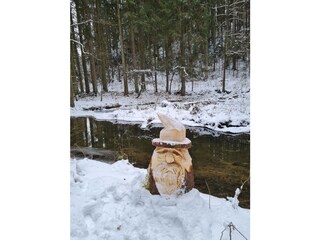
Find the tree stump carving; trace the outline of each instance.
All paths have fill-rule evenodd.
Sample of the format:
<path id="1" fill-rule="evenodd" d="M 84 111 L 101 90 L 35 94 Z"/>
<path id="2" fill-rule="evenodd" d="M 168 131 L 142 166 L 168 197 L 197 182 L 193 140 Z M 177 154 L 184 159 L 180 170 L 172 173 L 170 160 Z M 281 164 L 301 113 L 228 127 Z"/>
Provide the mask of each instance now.
<path id="1" fill-rule="evenodd" d="M 152 139 L 152 145 L 156 146 L 151 159 L 148 170 L 147 182 L 147 187 L 152 194 L 159 194 L 165 196 L 184 193 L 191 190 L 194 186 L 194 180 L 192 164 L 192 159 L 188 151 L 191 146 L 191 141 L 186 136 L 186 130 L 183 124 L 174 119 L 171 118 L 166 115 L 158 113 L 158 116 L 164 127 L 160 132 L 160 138 Z"/>

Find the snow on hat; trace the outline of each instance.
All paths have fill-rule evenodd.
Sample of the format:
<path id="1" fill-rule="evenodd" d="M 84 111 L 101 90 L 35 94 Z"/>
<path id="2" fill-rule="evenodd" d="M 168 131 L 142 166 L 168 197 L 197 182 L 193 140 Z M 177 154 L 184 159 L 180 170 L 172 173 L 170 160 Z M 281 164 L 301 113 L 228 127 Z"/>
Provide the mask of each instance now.
<path id="1" fill-rule="evenodd" d="M 183 124 L 180 122 L 164 114 L 158 113 L 157 114 L 164 127 L 160 132 L 160 138 L 153 139 L 152 144 L 152 145 L 157 146 L 167 147 L 182 148 L 190 148 L 191 146 L 191 141 L 187 138 L 186 137 L 186 130 Z"/>

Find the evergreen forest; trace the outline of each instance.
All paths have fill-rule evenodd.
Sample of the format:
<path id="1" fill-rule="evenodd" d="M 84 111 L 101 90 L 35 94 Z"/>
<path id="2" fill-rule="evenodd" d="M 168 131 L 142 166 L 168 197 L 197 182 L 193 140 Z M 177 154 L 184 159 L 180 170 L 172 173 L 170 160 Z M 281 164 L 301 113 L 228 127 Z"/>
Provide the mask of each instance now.
<path id="1" fill-rule="evenodd" d="M 160 73 L 165 77 L 165 88 L 167 93 L 171 94 L 171 83 L 174 76 L 180 81 L 181 90 L 177 93 L 182 96 L 186 95 L 186 81 L 209 80 L 211 75 L 217 74 L 221 75 L 221 93 L 226 91 L 225 85 L 227 80 L 226 71 L 249 71 L 250 61 L 250 0 L 116 0 L 70 0 L 70 90 L 71 106 L 74 106 L 74 99 L 80 96 L 96 96 L 100 93 L 108 92 L 108 87 L 115 81 L 123 82 L 123 95 L 135 94 L 140 95 L 146 88 L 146 79 L 152 79 L 156 92 Z"/>

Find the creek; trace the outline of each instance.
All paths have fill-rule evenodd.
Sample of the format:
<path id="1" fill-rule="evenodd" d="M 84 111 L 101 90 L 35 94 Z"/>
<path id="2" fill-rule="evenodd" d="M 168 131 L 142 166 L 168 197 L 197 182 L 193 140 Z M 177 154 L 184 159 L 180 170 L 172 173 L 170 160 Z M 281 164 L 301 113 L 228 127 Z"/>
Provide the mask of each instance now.
<path id="1" fill-rule="evenodd" d="M 186 126 L 187 136 L 192 142 L 192 146 L 189 150 L 192 160 L 194 170 L 195 186 L 200 192 L 207 193 L 221 198 L 233 197 L 236 189 L 250 176 L 250 134 L 245 133 L 241 134 L 229 134 L 216 132 L 203 127 L 190 127 Z M 71 157 L 81 158 L 86 157 L 100 161 L 111 163 L 121 159 L 128 159 L 135 167 L 144 168 L 148 167 L 154 148 L 151 143 L 152 139 L 159 137 L 159 133 L 163 126 L 159 124 L 150 126 L 146 129 L 141 129 L 139 123 L 99 121 L 89 117 L 71 117 L 70 137 Z M 240 206 L 246 208 L 250 208 L 250 181 L 245 183 L 239 198 Z"/>

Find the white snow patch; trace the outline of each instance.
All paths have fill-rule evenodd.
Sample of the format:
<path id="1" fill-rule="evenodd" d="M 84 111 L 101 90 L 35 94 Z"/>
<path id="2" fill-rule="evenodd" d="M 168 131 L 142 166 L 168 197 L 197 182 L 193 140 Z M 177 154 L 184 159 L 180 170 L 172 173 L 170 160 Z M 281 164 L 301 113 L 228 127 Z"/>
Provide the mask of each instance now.
<path id="1" fill-rule="evenodd" d="M 152 140 L 152 144 L 155 145 L 153 144 L 161 145 L 165 144 L 173 146 L 178 145 L 187 145 L 191 143 L 190 139 L 186 138 L 185 137 L 184 141 L 179 142 L 166 140 L 163 140 L 159 138 L 156 138 Z"/>
<path id="2" fill-rule="evenodd" d="M 109 87 L 109 93 L 103 93 L 102 102 L 100 93 L 97 97 L 90 97 L 80 98 L 75 103 L 75 107 L 71 109 L 71 117 L 93 117 L 100 120 L 136 122 L 141 123 L 141 128 L 146 128 L 149 124 L 160 123 L 157 113 L 165 114 L 175 118 L 178 121 L 187 126 L 205 126 L 216 131 L 237 133 L 244 132 L 250 132 L 250 89 L 249 78 L 237 77 L 229 73 L 225 88 L 231 93 L 219 93 L 215 91 L 221 89 L 219 77 L 205 81 L 194 81 L 193 92 L 191 88 L 191 82 L 187 82 L 186 86 L 187 90 L 187 96 L 182 96 L 165 93 L 165 76 L 159 73 L 158 80 L 158 93 L 154 93 L 152 82 L 147 86 L 146 92 L 143 92 L 138 99 L 133 92 L 134 87 L 133 82 L 129 82 L 129 90 L 131 90 L 129 97 L 123 96 L 123 87 L 121 82 L 115 81 Z M 173 91 L 179 90 L 179 82 L 177 78 L 173 82 Z M 95 111 L 85 110 L 83 109 L 92 107 L 101 108 L 101 110 Z M 120 105 L 118 108 L 105 109 L 102 107 Z M 225 125 L 226 122 L 230 123 L 229 126 Z"/>
<path id="3" fill-rule="evenodd" d="M 96 240 L 100 239 L 135 240 L 172 240 L 203 240 L 220 239 L 221 233 L 231 222 L 246 238 L 250 240 L 250 210 L 241 208 L 234 208 L 230 201 L 201 193 L 196 188 L 183 195 L 176 197 L 162 197 L 158 195 L 152 195 L 144 187 L 145 178 L 147 173 L 145 169 L 134 168 L 127 160 L 118 161 L 112 165 L 88 159 L 75 160 L 71 159 L 70 177 L 71 191 L 71 240 Z M 237 231 L 232 230 L 232 240 L 244 239 Z M 222 239 L 230 239 L 229 232 L 225 230 Z"/>

